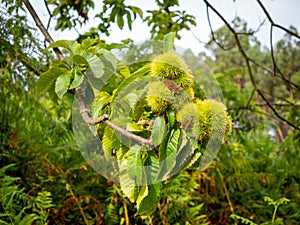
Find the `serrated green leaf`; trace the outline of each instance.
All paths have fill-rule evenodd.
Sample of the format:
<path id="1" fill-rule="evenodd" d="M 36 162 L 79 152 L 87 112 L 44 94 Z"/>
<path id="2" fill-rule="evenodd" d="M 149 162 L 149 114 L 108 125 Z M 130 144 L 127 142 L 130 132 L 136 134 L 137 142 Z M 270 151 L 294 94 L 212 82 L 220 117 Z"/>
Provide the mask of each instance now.
<path id="1" fill-rule="evenodd" d="M 93 106 L 92 115 L 95 117 L 101 116 L 101 111 L 105 105 L 107 105 L 110 101 L 110 97 L 111 97 L 109 93 L 105 92 L 99 92 L 94 101 Z"/>
<path id="2" fill-rule="evenodd" d="M 77 88 L 82 82 L 84 77 L 82 73 L 79 69 L 74 69 L 73 72 L 74 76 L 74 80 L 72 82 L 70 86 L 70 89 Z"/>
<path id="3" fill-rule="evenodd" d="M 113 22 L 115 22 L 115 18 L 120 12 L 120 8 L 118 7 L 114 7 L 111 12 L 110 15 L 110 20 Z"/>
<path id="4" fill-rule="evenodd" d="M 128 197 L 131 202 L 135 202 L 137 198 L 138 194 L 139 188 L 140 187 L 136 186 L 135 181 L 131 178 L 130 177 L 127 172 L 127 169 L 123 170 L 120 167 L 120 173 L 119 177 L 121 189 L 124 194 Z"/>
<path id="5" fill-rule="evenodd" d="M 180 135 L 180 129 L 176 129 L 178 130 L 173 130 L 170 136 L 166 147 L 162 145 L 160 149 L 159 148 L 160 160 L 160 167 L 159 178 L 168 178 L 166 177 L 174 166 L 175 166 L 176 162 L 177 149 L 178 147 Z"/>
<path id="6" fill-rule="evenodd" d="M 125 159 L 128 155 L 129 147 L 128 147 L 124 145 L 120 145 L 120 147 L 116 152 L 116 154 L 117 160 L 121 161 Z"/>
<path id="7" fill-rule="evenodd" d="M 67 70 L 62 68 L 61 68 L 54 67 L 49 70 L 41 74 L 39 79 L 37 83 L 37 92 L 38 96 L 39 94 L 47 92 L 57 78 L 62 74 L 68 73 L 67 72 Z"/>
<path id="8" fill-rule="evenodd" d="M 143 12 L 140 8 L 133 6 L 129 6 L 129 8 L 130 8 L 132 12 L 137 13 L 140 17 L 141 19 L 143 16 Z"/>
<path id="9" fill-rule="evenodd" d="M 159 199 L 160 191 L 160 183 L 150 185 L 142 187 L 136 202 L 137 204 L 137 208 L 138 214 L 143 215 L 147 215 L 151 214 L 156 207 Z"/>
<path id="10" fill-rule="evenodd" d="M 142 152 L 144 147 L 143 146 L 135 145 L 131 147 L 128 153 L 127 163 L 127 167 L 128 173 L 131 178 L 137 182 L 135 183 L 141 183 L 143 176 L 143 161 L 142 156 L 143 152 Z"/>
<path id="11" fill-rule="evenodd" d="M 130 75 L 131 74 L 129 69 L 123 62 L 119 61 L 117 65 L 117 71 L 125 78 L 129 77 Z"/>
<path id="12" fill-rule="evenodd" d="M 142 126 L 142 125 L 134 123 L 134 122 L 130 123 L 127 123 L 126 130 L 130 132 L 143 132 L 144 130 Z"/>
<path id="13" fill-rule="evenodd" d="M 149 72 L 149 65 L 146 65 L 138 70 L 130 76 L 123 81 L 113 93 L 112 102 L 114 102 L 115 98 L 117 98 L 119 94 L 123 89 L 124 88 L 132 82 L 136 80 L 138 78 L 143 76 Z"/>
<path id="14" fill-rule="evenodd" d="M 167 34 L 164 37 L 164 52 L 167 52 L 172 51 L 174 44 L 175 36 L 175 32 L 171 32 Z"/>
<path id="15" fill-rule="evenodd" d="M 129 11 L 126 11 L 127 21 L 127 25 L 128 23 L 129 30 L 132 30 L 132 20 L 131 15 Z M 134 14 L 135 16 L 135 13 Z"/>
<path id="16" fill-rule="evenodd" d="M 70 75 L 68 74 L 63 74 L 59 76 L 56 81 L 55 86 L 55 91 L 58 96 L 59 97 L 61 98 L 67 91 L 70 84 Z"/>
<path id="17" fill-rule="evenodd" d="M 84 39 L 81 44 L 82 48 L 85 49 L 86 49 L 92 46 L 98 42 L 98 40 L 96 39 Z"/>
<path id="18" fill-rule="evenodd" d="M 174 125 L 176 120 L 176 116 L 174 111 L 170 110 L 167 111 L 168 125 L 170 130 Z"/>
<path id="19" fill-rule="evenodd" d="M 77 65 L 89 65 L 87 61 L 83 56 L 75 54 L 76 55 L 72 55 L 71 59 L 73 62 L 74 63 Z"/>
<path id="20" fill-rule="evenodd" d="M 126 159 L 124 156 L 119 163 L 119 175 L 121 188 L 124 194 L 133 202 L 137 199 L 140 189 L 139 185 L 142 181 L 143 177 L 143 160 L 141 156 L 141 151 L 143 151 L 143 146 L 135 145 L 130 148 L 130 149 L 126 147 L 127 151 L 124 151 L 124 155 L 126 155 Z"/>
<path id="21" fill-rule="evenodd" d="M 155 118 L 152 131 L 152 135 L 151 137 L 152 141 L 155 146 L 159 146 L 164 138 L 166 137 L 166 124 L 165 120 L 163 116 L 160 116 Z"/>
<path id="22" fill-rule="evenodd" d="M 95 77 L 98 78 L 102 77 L 104 73 L 104 65 L 100 58 L 96 55 L 90 52 L 86 52 L 83 56 L 85 58 L 89 65 L 89 68 L 92 72 Z"/>
<path id="23" fill-rule="evenodd" d="M 143 199 L 147 197 L 149 192 L 148 191 L 148 185 L 144 185 L 146 186 L 143 186 L 140 188 L 136 202 L 138 208 L 139 208 L 141 203 Z"/>
<path id="24" fill-rule="evenodd" d="M 104 154 L 107 160 L 110 160 L 111 158 L 120 147 L 120 143 L 118 138 L 116 137 L 115 133 L 111 128 L 107 127 L 106 126 L 104 133 L 102 141 L 103 151 L 104 149 Z"/>
<path id="25" fill-rule="evenodd" d="M 105 58 L 107 60 L 111 63 L 115 71 L 117 69 L 118 61 L 118 60 L 114 54 L 109 51 L 105 49 L 103 49 L 103 55 Z"/>
<path id="26" fill-rule="evenodd" d="M 76 51 L 78 47 L 79 44 L 75 41 L 71 40 L 61 40 L 54 42 L 49 45 L 48 48 L 54 48 L 61 47 L 66 49 L 71 53 L 76 53 Z"/>
<path id="27" fill-rule="evenodd" d="M 194 157 L 193 155 L 195 151 L 195 147 L 193 147 L 188 138 L 186 134 L 185 130 L 182 129 L 179 141 L 176 157 L 176 165 L 172 168 L 172 172 L 169 174 L 173 175 L 188 166 L 190 162 Z"/>

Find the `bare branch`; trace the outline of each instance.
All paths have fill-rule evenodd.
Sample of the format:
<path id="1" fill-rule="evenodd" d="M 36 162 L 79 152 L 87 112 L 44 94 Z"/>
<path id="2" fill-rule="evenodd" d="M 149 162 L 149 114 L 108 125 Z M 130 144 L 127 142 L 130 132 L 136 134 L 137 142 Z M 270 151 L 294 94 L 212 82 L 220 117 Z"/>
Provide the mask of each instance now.
<path id="1" fill-rule="evenodd" d="M 260 23 L 256 29 L 257 30 L 254 30 L 250 32 L 237 32 L 238 35 L 249 35 L 247 36 L 251 35 L 255 35 L 254 34 L 259 32 L 261 27 L 264 25 L 265 25 L 265 23 L 266 19 L 265 19 L 261 22 Z"/>
<path id="2" fill-rule="evenodd" d="M 267 17 L 269 21 L 271 24 L 271 26 L 274 26 L 280 29 L 281 29 L 287 33 L 298 38 L 299 40 L 300 38 L 300 36 L 296 33 L 286 28 L 281 25 L 275 23 L 270 15 L 260 0 L 257 0 L 258 3 L 262 9 L 264 13 Z"/>
<path id="3" fill-rule="evenodd" d="M 251 58 L 249 58 L 250 61 L 257 66 L 266 71 L 270 73 L 274 76 L 276 76 L 280 78 L 290 85 L 295 87 L 295 88 L 299 89 L 300 87 L 299 85 L 286 78 L 279 70 L 278 73 L 275 74 L 274 71 L 264 66 L 253 59 Z"/>
<path id="4" fill-rule="evenodd" d="M 46 28 L 45 28 L 37 14 L 29 1 L 30 0 L 23 0 L 24 3 L 26 7 L 30 13 L 34 20 L 37 26 L 43 34 L 48 43 L 50 43 L 54 42 L 51 36 L 48 32 Z M 53 49 L 57 56 L 59 60 L 63 60 L 65 58 L 59 49 L 60 48 L 53 48 Z"/>
<path id="5" fill-rule="evenodd" d="M 226 48 L 220 43 L 219 43 L 215 37 L 215 35 L 211 24 L 209 12 L 209 7 L 207 4 L 206 8 L 207 18 L 211 33 L 212 37 L 212 39 L 222 50 L 227 51 L 231 49 Z"/>
<path id="6" fill-rule="evenodd" d="M 48 30 L 51 22 L 51 20 L 53 16 L 50 10 L 46 0 L 44 0 L 45 6 L 49 15 L 49 18 L 47 24 L 46 30 Z"/>
<path id="7" fill-rule="evenodd" d="M 50 26 L 51 20 L 53 16 L 48 6 L 47 1 L 48 0 L 44 0 L 44 3 L 47 11 L 49 15 L 49 18 L 47 24 L 46 29 L 48 32 L 48 30 Z M 44 42 L 44 46 L 46 49 L 46 42 L 47 42 L 45 38 Z"/>
<path id="8" fill-rule="evenodd" d="M 230 31 L 234 36 L 236 43 L 241 54 L 245 60 L 246 61 L 246 65 L 248 70 L 251 82 L 255 90 L 259 95 L 266 103 L 268 106 L 278 118 L 288 124 L 292 127 L 297 130 L 300 130 L 300 128 L 296 126 L 292 123 L 281 116 L 268 100 L 257 86 L 255 80 L 254 81 L 254 76 L 252 71 L 250 63 L 251 61 L 245 50 L 242 46 L 238 35 L 234 29 L 218 11 L 206 0 L 203 0 L 208 8 L 210 8 L 224 23 Z"/>

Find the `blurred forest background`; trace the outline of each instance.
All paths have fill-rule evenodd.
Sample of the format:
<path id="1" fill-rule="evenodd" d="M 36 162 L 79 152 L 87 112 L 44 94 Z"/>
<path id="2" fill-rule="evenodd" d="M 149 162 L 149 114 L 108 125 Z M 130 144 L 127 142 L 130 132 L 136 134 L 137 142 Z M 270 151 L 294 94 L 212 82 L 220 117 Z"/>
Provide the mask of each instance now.
<path id="1" fill-rule="evenodd" d="M 222 147 L 215 160 L 205 171 L 190 169 L 180 173 L 175 179 L 165 185 L 156 209 L 150 216 L 137 216 L 135 205 L 122 195 L 119 185 L 103 178 L 91 168 L 83 158 L 76 144 L 72 129 L 72 109 L 73 93 L 67 93 L 62 99 L 50 94 L 36 96 L 36 85 L 40 74 L 47 70 L 56 56 L 47 47 L 46 41 L 36 38 L 38 27 L 33 26 L 28 22 L 31 17 L 26 8 L 27 0 L 2 0 L 0 10 L 0 224 L 224 224 L 300 224 L 300 173 L 299 169 L 300 155 L 300 40 L 298 32 L 293 26 L 283 27 L 272 18 L 260 0 L 255 1 L 265 13 L 265 25 L 270 26 L 270 38 L 274 29 L 281 29 L 285 34 L 282 39 L 268 47 L 262 46 L 255 36 L 257 31 L 249 28 L 244 20 L 238 17 L 231 21 L 226 21 L 222 14 L 222 8 L 219 12 L 214 8 L 213 1 L 200 0 L 207 6 L 207 21 L 210 22 L 210 14 L 217 15 L 225 25 L 217 30 L 211 30 L 210 41 L 205 45 L 208 52 L 196 54 L 188 48 L 183 54 L 185 61 L 197 71 L 199 65 L 206 64 L 218 81 L 224 96 L 224 101 L 233 120 L 232 135 Z M 173 10 L 173 6 L 180 6 L 178 0 L 156 1 L 157 9 L 144 11 L 122 0 L 104 0 L 96 16 L 100 22 L 89 31 L 72 38 L 80 42 L 86 39 L 109 36 L 112 24 L 116 24 L 121 29 L 125 27 L 134 27 L 136 18 L 140 18 L 151 27 L 151 35 L 154 40 L 161 40 L 170 31 L 176 32 L 179 39 L 182 30 L 188 30 L 195 26 L 200 28 L 202 24 L 196 24 L 194 16 L 180 10 Z M 39 1 L 49 9 L 49 19 L 56 21 L 55 30 L 75 29 L 79 26 L 84 26 L 89 19 L 89 11 L 96 3 L 92 0 L 47 0 Z M 124 37 L 124 43 L 132 43 Z M 47 20 L 43 25 L 48 29 Z"/>

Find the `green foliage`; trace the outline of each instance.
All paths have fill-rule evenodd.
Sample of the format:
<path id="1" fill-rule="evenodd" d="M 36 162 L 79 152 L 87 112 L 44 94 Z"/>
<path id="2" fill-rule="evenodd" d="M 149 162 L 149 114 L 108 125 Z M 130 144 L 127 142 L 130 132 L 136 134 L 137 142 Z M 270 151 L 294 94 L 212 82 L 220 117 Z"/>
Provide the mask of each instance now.
<path id="1" fill-rule="evenodd" d="M 255 223 L 254 223 L 250 220 L 246 218 L 233 214 L 230 216 L 232 219 L 241 220 L 242 224 L 254 225 L 258 225 Z"/>
<path id="2" fill-rule="evenodd" d="M 151 28 L 151 37 L 157 39 L 163 39 L 164 35 L 168 34 L 170 32 L 176 33 L 176 37 L 180 39 L 179 31 L 183 29 L 190 30 L 191 26 L 195 26 L 196 24 L 194 16 L 186 13 L 186 11 L 182 11 L 178 10 L 172 11 L 171 8 L 179 5 L 178 0 L 162 1 L 156 0 L 157 4 L 159 8 L 158 10 L 150 10 L 146 11 L 151 14 L 143 19 L 153 28 Z"/>
<path id="3" fill-rule="evenodd" d="M 153 124 L 152 135 L 153 144 L 156 146 L 160 145 L 164 138 L 166 134 L 166 123 L 164 118 L 162 117 L 156 117 Z"/>
<path id="4" fill-rule="evenodd" d="M 133 6 L 128 6 L 124 4 L 124 0 L 118 1 L 116 2 L 108 0 L 105 0 L 104 3 L 103 9 L 103 13 L 98 14 L 98 16 L 106 22 L 108 23 L 111 22 L 117 22 L 118 27 L 122 29 L 123 29 L 124 25 L 124 18 L 126 15 L 127 23 L 127 24 L 130 30 L 132 29 L 132 23 L 136 18 L 138 14 L 142 19 L 143 17 L 143 13 L 141 9 L 137 7 Z M 108 18 L 104 19 L 104 14 L 105 12 L 108 16 L 109 14 Z M 108 9 L 111 9 L 111 12 L 107 12 Z"/>
<path id="5" fill-rule="evenodd" d="M 16 224 L 29 225 L 33 223 L 38 224 L 46 224 L 49 214 L 49 209 L 54 206 L 52 203 L 51 193 L 46 191 L 38 192 L 38 195 L 32 200 L 30 196 L 25 192 L 25 188 L 20 188 L 16 182 L 20 180 L 20 178 L 7 175 L 6 171 L 11 170 L 15 167 L 14 163 L 9 165 L 1 168 L 0 171 L 0 178 L 1 184 L 0 188 L 1 200 L 1 208 L 3 212 L 0 215 L 0 220 L 1 224 Z"/>
<path id="6" fill-rule="evenodd" d="M 255 93 L 232 34 L 224 27 L 214 32 L 217 42 L 230 51 L 223 51 L 213 40 L 206 45 L 211 54 L 194 55 L 189 49 L 183 53 L 183 60 L 172 52 L 175 37 L 183 29 L 189 29 L 194 23 L 194 17 L 184 12 L 171 10 L 173 6 L 178 6 L 178 1 L 156 1 L 159 10 L 144 12 L 133 6 L 125 5 L 125 1 L 104 1 L 99 25 L 74 41 L 57 41 L 48 48 L 60 47 L 66 59 L 60 62 L 54 60 L 50 53 L 42 50 L 43 46 L 34 35 L 34 31 L 26 21 L 22 1 L 7 0 L 1 5 L 0 26 L 0 210 L 0 224 L 225 224 L 237 223 L 252 224 L 296 224 L 300 221 L 299 204 L 299 132 L 291 130 L 282 121 L 275 119 L 264 102 Z M 86 100 L 94 118 L 107 113 L 112 122 L 132 133 L 150 140 L 157 146 L 151 151 L 132 142 L 124 144 L 118 133 L 102 124 L 97 125 L 98 134 L 102 141 L 105 156 L 117 159 L 115 167 L 120 169 L 120 185 L 102 177 L 90 168 L 81 155 L 75 143 L 70 119 L 74 90 L 80 86 L 87 92 L 92 89 L 91 99 Z M 250 64 L 258 88 L 265 91 L 271 103 L 281 115 L 295 125 L 299 125 L 299 92 L 297 86 L 299 82 L 299 43 L 289 35 L 285 35 L 282 40 L 273 45 L 278 75 L 270 76 L 259 66 Z M 113 23 L 123 28 L 127 25 L 131 29 L 134 20 L 142 15 L 152 28 L 152 36 L 165 41 L 154 46 L 148 41 L 138 47 L 128 40 L 121 44 L 107 44 L 97 38 L 104 33 L 108 34 Z M 224 144 L 216 160 L 204 171 L 199 171 L 198 165 L 205 149 L 205 138 L 194 135 L 189 128 L 205 124 L 202 131 L 206 134 L 211 132 L 211 118 L 221 121 L 217 124 L 222 133 L 230 133 L 230 122 L 225 105 L 228 109 L 228 113 L 233 119 L 233 131 L 231 136 L 222 140 Z M 73 28 L 77 24 L 85 24 L 92 1 L 47 1 L 53 13 L 52 18 L 57 20 L 57 29 Z M 261 45 L 251 33 L 245 22 L 237 18 L 231 25 L 238 31 L 242 47 L 262 65 L 272 68 L 269 50 Z M 152 53 L 157 57 L 169 53 L 187 74 L 190 68 L 197 76 L 197 81 L 191 76 L 181 76 L 166 80 L 163 75 L 154 77 L 151 71 Z M 210 103 L 215 107 L 207 107 L 209 94 L 201 92 L 201 87 L 210 87 L 211 81 L 205 79 L 206 71 L 201 65 L 203 61 L 207 64 L 221 87 L 226 105 L 216 102 Z M 146 100 L 150 86 L 155 94 L 155 83 L 168 92 L 169 106 L 158 115 Z M 143 61 L 127 67 L 109 51 L 125 44 L 133 51 L 123 58 L 129 62 Z M 195 109 L 198 101 L 204 103 L 198 113 Z M 143 174 L 152 174 L 149 180 L 141 181 Z M 279 72 L 283 73 L 289 82 L 283 82 Z M 155 183 L 161 177 L 169 178 L 161 183 Z M 121 160 L 130 166 L 122 168 Z M 151 171 L 141 167 L 151 165 Z M 279 208 L 289 198 L 289 203 Z M 129 113 L 124 119 L 124 111 Z"/>
<path id="7" fill-rule="evenodd" d="M 49 5 L 53 5 L 54 7 L 52 12 L 52 16 L 54 16 L 58 17 L 56 26 L 55 27 L 56 30 L 60 29 L 61 30 L 70 29 L 74 26 L 78 24 L 81 25 L 85 23 L 88 19 L 88 11 L 92 8 L 94 8 L 94 2 L 91 0 L 86 0 L 66 1 L 67 0 L 56 2 L 58 1 L 52 0 L 48 0 L 47 3 Z"/>
<path id="8" fill-rule="evenodd" d="M 190 144 L 199 140 L 198 146 L 208 139 L 211 131 L 207 132 L 202 136 L 197 136 L 196 140 L 192 140 L 189 134 L 184 131 L 188 129 L 187 124 L 181 124 L 181 120 L 174 120 L 172 126 L 168 125 L 165 118 L 170 110 L 178 110 L 192 100 L 182 91 L 193 86 L 193 77 L 190 73 L 188 67 L 179 56 L 171 52 L 174 41 L 174 32 L 165 36 L 164 44 L 166 53 L 154 57 L 153 61 L 131 74 L 124 73 L 125 64 L 119 72 L 117 67 L 119 63 L 114 55 L 105 49 L 105 45 L 94 40 L 85 40 L 81 44 L 73 41 L 60 41 L 50 44 L 49 48 L 62 47 L 68 51 L 69 56 L 65 58 L 63 62 L 55 62 L 50 70 L 41 75 L 38 90 L 44 90 L 50 87 L 49 82 L 53 77 L 57 77 L 55 84 L 55 93 L 61 98 L 69 91 L 83 84 L 85 78 L 91 86 L 96 97 L 93 101 L 93 114 L 101 116 L 101 113 L 108 113 L 112 121 L 122 127 L 126 127 L 127 131 L 136 133 L 146 138 L 150 138 L 155 146 L 152 150 L 143 152 L 141 147 L 131 144 L 132 140 L 120 139 L 120 134 L 108 127 L 98 125 L 98 133 L 102 141 L 103 149 L 106 160 L 110 161 L 112 157 L 116 157 L 118 165 L 113 165 L 114 169 L 120 168 L 120 180 L 122 189 L 129 199 L 136 202 L 138 214 L 150 214 L 155 208 L 160 194 L 160 182 L 177 173 L 188 165 L 198 144 Z M 207 126 L 212 126 L 214 120 L 225 125 L 223 133 L 219 131 L 219 136 L 224 136 L 227 116 L 225 110 L 221 112 L 217 111 L 211 116 L 207 114 Z M 129 97 L 127 89 L 132 96 L 137 96 L 145 89 L 140 87 L 145 84 L 147 89 L 145 101 L 149 107 L 141 107 L 141 102 Z M 148 121 L 153 126 L 145 127 L 137 123 L 142 120 Z M 199 130 L 198 123 L 193 123 L 193 130 Z M 128 119 L 123 113 L 134 111 Z M 199 120 L 206 120 L 202 116 Z M 136 184 L 142 188 L 135 188 Z M 225 121 L 221 115 L 225 115 Z M 162 115 L 159 118 L 156 114 Z M 203 111 L 199 108 L 199 113 Z M 125 164 L 128 168 L 123 168 Z"/>
<path id="9" fill-rule="evenodd" d="M 279 205 L 280 205 L 289 201 L 287 198 L 281 198 L 275 201 L 269 197 L 265 195 L 264 200 L 268 202 L 269 205 L 273 205 L 274 206 L 274 210 L 273 214 L 272 219 L 273 220 L 262 223 L 262 225 L 274 224 L 277 225 L 282 225 L 284 224 L 282 218 L 276 218 L 275 220 L 276 213 Z M 254 223 L 248 219 L 234 214 L 233 213 L 230 217 L 234 219 L 241 220 L 242 223 L 245 224 L 253 225 L 257 225 L 258 224 Z"/>

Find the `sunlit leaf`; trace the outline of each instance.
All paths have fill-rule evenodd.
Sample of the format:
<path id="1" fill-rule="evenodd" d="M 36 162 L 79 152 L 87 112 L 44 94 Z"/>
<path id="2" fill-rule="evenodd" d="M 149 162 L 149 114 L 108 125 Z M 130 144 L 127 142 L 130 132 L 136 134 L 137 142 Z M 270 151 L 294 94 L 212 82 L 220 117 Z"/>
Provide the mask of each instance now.
<path id="1" fill-rule="evenodd" d="M 61 47 L 66 49 L 71 53 L 76 53 L 76 51 L 78 47 L 79 44 L 75 41 L 71 40 L 61 40 L 54 42 L 49 45 L 48 48 L 54 48 Z"/>
<path id="2" fill-rule="evenodd" d="M 171 32 L 167 34 L 164 37 L 164 52 L 167 52 L 172 51 L 174 44 L 175 36 L 175 32 Z"/>
<path id="3" fill-rule="evenodd" d="M 59 76 L 59 75 L 64 74 L 67 72 L 65 69 L 55 67 L 41 74 L 39 79 L 37 83 L 37 94 L 39 94 L 47 92 L 48 90 Z"/>
<path id="4" fill-rule="evenodd" d="M 166 124 L 165 120 L 163 116 L 159 116 L 161 117 L 156 117 L 154 121 L 152 132 L 152 136 L 151 136 L 153 144 L 156 146 L 160 145 L 164 137 L 165 139 L 166 135 Z"/>
<path id="5" fill-rule="evenodd" d="M 55 91 L 58 96 L 61 97 L 66 93 L 69 87 L 70 83 L 70 75 L 68 74 L 63 74 L 59 76 L 56 81 L 55 86 Z"/>
<path id="6" fill-rule="evenodd" d="M 89 70 L 91 70 L 94 77 L 99 78 L 103 76 L 104 72 L 104 67 L 103 63 L 100 58 L 96 55 L 90 52 L 87 52 L 83 55 L 89 65 Z"/>
<path id="7" fill-rule="evenodd" d="M 159 199 L 160 189 L 161 184 L 160 183 L 156 183 L 156 184 L 149 185 L 147 186 L 143 186 L 141 191 L 140 192 L 136 202 L 137 202 L 137 206 L 138 214 L 144 215 L 148 215 L 149 214 L 155 210 L 157 203 Z"/>
<path id="8" fill-rule="evenodd" d="M 88 62 L 87 61 L 83 56 L 75 54 L 74 56 L 73 54 L 71 58 L 74 63 L 78 65 L 88 65 Z"/>
<path id="9" fill-rule="evenodd" d="M 74 76 L 74 80 L 72 82 L 70 86 L 70 89 L 77 88 L 83 81 L 84 76 L 83 76 L 82 72 L 78 69 L 74 69 L 73 72 Z"/>

